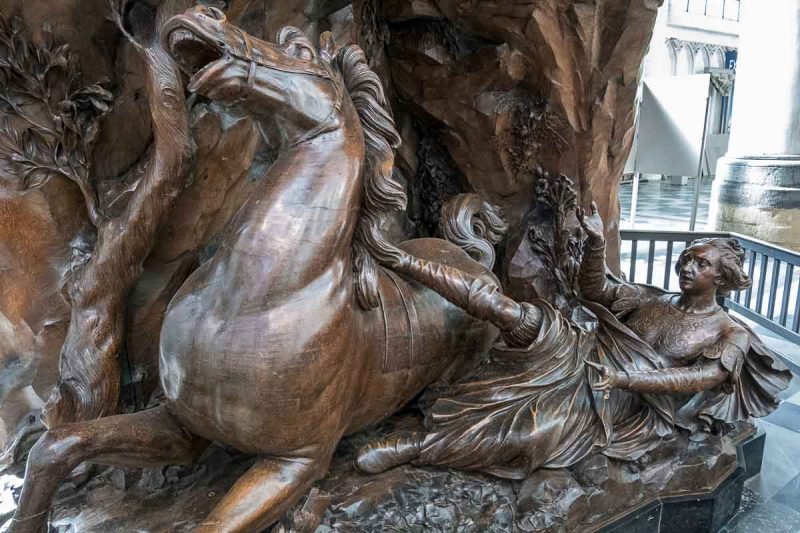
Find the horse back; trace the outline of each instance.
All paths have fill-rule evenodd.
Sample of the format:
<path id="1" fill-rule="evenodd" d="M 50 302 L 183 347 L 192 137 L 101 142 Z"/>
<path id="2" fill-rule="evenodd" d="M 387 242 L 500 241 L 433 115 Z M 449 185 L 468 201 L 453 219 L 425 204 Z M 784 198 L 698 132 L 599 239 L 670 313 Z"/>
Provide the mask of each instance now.
<path id="1" fill-rule="evenodd" d="M 372 351 L 362 355 L 368 362 L 369 371 L 355 410 L 360 412 L 354 419 L 348 432 L 356 431 L 385 417 L 401 408 L 433 382 L 447 381 L 472 369 L 482 360 L 497 337 L 497 331 L 492 325 L 471 316 L 436 293 L 414 281 L 387 269 L 381 269 L 379 275 L 380 308 L 366 313 L 360 331 L 365 339 L 370 340 L 362 345 Z M 496 282 L 493 274 L 458 247 L 446 241 L 438 239 L 417 239 L 402 243 L 399 247 L 415 256 L 464 270 L 476 276 L 487 276 Z"/>

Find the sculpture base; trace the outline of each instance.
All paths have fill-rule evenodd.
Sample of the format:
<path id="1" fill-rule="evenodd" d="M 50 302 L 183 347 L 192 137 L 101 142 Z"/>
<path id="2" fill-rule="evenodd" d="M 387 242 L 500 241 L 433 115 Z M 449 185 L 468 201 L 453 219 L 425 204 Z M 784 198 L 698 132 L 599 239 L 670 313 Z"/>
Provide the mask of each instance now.
<path id="1" fill-rule="evenodd" d="M 744 468 L 740 466 L 714 490 L 709 493 L 690 496 L 660 498 L 656 501 L 599 530 L 602 533 L 627 533 L 631 532 L 642 533 L 702 533 L 717 532 L 736 515 L 740 504 L 745 477 Z"/>
<path id="2" fill-rule="evenodd" d="M 735 516 L 740 506 L 744 482 L 761 471 L 766 435 L 763 429 L 748 425 L 729 437 L 738 449 L 739 465 L 729 477 L 723 480 L 717 488 L 709 493 L 690 496 L 661 498 L 639 510 L 629 513 L 624 517 L 601 529 L 602 533 L 626 533 L 630 532 L 643 533 L 702 533 L 718 531 Z"/>
<path id="3" fill-rule="evenodd" d="M 532 532 L 536 531 L 605 532 L 717 532 L 738 510 L 744 481 L 760 464 L 764 435 L 748 428 L 721 439 L 707 434 L 693 440 L 679 433 L 641 460 L 629 463 L 594 455 L 567 469 L 540 470 L 524 481 L 503 480 L 483 474 L 406 465 L 375 476 L 361 475 L 351 467 L 354 451 L 378 430 L 348 438 L 341 444 L 328 476 L 318 484 L 313 497 L 303 502 L 272 529 L 276 533 L 302 532 L 439 531 Z M 108 469 L 77 477 L 62 486 L 54 515 L 54 526 L 88 532 L 102 532 L 120 529 L 154 532 L 189 530 L 205 516 L 237 478 L 251 465 L 254 460 L 214 445 L 196 466 L 145 470 Z M 419 423 L 414 416 L 395 417 L 392 427 Z"/>

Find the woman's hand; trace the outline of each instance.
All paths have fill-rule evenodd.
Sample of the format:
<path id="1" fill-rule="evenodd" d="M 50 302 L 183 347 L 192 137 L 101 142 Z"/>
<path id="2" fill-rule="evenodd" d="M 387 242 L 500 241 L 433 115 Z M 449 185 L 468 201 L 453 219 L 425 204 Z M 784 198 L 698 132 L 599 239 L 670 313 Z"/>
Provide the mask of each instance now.
<path id="1" fill-rule="evenodd" d="M 591 385 L 593 390 L 600 391 L 609 391 L 616 388 L 623 388 L 626 382 L 624 374 L 621 373 L 604 365 L 599 364 L 586 360 L 585 363 L 599 372 L 602 377 L 601 380 Z"/>
<path id="2" fill-rule="evenodd" d="M 598 213 L 598 210 L 595 202 L 592 202 L 591 207 L 591 215 L 587 217 L 584 209 L 580 207 L 576 207 L 576 216 L 590 242 L 594 246 L 599 246 L 605 244 L 604 231 L 604 225 L 602 220 Z"/>

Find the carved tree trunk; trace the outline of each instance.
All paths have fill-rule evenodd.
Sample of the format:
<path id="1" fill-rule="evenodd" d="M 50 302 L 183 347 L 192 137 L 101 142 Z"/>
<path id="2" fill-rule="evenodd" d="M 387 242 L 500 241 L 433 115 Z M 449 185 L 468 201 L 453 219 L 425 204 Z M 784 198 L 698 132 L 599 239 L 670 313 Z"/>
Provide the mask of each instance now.
<path id="1" fill-rule="evenodd" d="M 61 375 L 57 388 L 45 408 L 45 422 L 49 427 L 68 422 L 91 419 L 115 413 L 119 399 L 120 373 L 118 358 L 125 336 L 125 313 L 128 293 L 141 274 L 142 264 L 154 246 L 156 234 L 177 195 L 184 185 L 191 153 L 187 107 L 180 72 L 160 44 L 157 35 L 153 35 L 149 46 L 142 51 L 145 61 L 146 89 L 153 129 L 154 147 L 144 173 L 124 211 L 118 216 L 100 225 L 96 244 L 91 256 L 70 292 L 72 310 L 70 326 L 61 353 Z M 187 7 L 188 2 L 176 0 L 163 3 L 157 12 L 161 20 Z"/>

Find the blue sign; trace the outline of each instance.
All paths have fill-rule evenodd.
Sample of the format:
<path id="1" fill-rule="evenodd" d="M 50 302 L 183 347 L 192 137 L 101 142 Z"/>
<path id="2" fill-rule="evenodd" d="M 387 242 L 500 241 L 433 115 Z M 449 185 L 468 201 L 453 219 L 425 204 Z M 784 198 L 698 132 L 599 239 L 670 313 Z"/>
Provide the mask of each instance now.
<path id="1" fill-rule="evenodd" d="M 724 52 L 725 66 L 726 69 L 736 70 L 738 51 L 734 49 Z"/>

